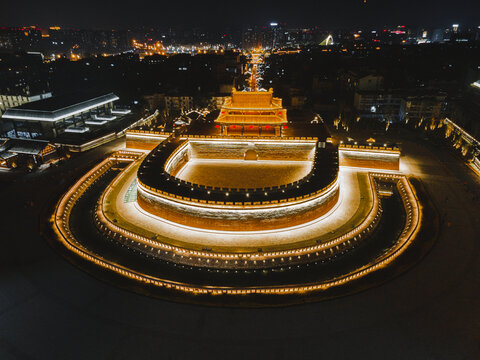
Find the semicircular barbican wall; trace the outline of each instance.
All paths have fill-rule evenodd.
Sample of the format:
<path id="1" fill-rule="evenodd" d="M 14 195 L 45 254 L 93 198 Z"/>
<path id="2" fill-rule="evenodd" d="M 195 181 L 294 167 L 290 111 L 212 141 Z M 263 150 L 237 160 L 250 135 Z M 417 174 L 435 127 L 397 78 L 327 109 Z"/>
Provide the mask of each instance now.
<path id="1" fill-rule="evenodd" d="M 171 138 L 158 146 L 145 158 L 138 171 L 137 203 L 145 212 L 185 226 L 212 230 L 253 231 L 279 229 L 298 225 L 309 222 L 325 214 L 337 203 L 339 195 L 338 166 L 338 148 L 330 143 L 324 148 L 319 148 L 316 141 L 282 141 L 269 143 L 252 141 L 224 140 L 225 141 L 207 140 L 200 141 L 185 139 Z M 175 176 L 182 167 L 193 159 L 203 158 L 229 160 L 243 159 L 247 150 L 254 148 L 259 159 L 263 159 L 280 161 L 298 158 L 312 161 L 310 172 L 301 179 L 281 185 L 250 188 L 240 187 L 236 188 L 218 187 L 194 183 L 180 179 Z"/>

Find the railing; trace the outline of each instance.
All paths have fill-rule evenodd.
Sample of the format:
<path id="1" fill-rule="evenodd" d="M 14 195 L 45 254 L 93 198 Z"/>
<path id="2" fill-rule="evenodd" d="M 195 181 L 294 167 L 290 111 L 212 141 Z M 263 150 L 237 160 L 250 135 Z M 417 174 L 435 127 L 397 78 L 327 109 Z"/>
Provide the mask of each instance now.
<path id="1" fill-rule="evenodd" d="M 108 170 L 110 160 L 106 160 L 93 169 L 78 181 L 62 198 L 56 207 L 54 217 L 54 230 L 58 236 L 58 240 L 68 249 L 82 258 L 115 273 L 142 283 L 190 293 L 200 294 L 223 295 L 274 294 L 280 295 L 284 294 L 301 293 L 325 290 L 332 287 L 346 284 L 385 267 L 397 259 L 415 239 L 421 222 L 421 213 L 418 202 L 407 181 L 404 177 L 398 177 L 402 183 L 399 187 L 407 212 L 407 223 L 405 228 L 394 247 L 373 262 L 340 277 L 323 282 L 300 285 L 292 285 L 247 287 L 198 286 L 156 277 L 133 270 L 109 260 L 86 249 L 72 234 L 69 227 L 69 219 L 71 211 L 76 201 L 88 187 L 94 181 L 103 173 Z M 180 254 L 186 254 L 185 250 L 181 249 Z M 394 175 L 384 175 L 380 176 L 395 177 Z M 205 255 L 213 255 L 208 252 L 204 252 Z M 153 245 L 148 249 L 154 250 Z M 240 254 L 233 254 L 238 258 Z"/>
<path id="2" fill-rule="evenodd" d="M 129 129 L 125 132 L 128 134 L 148 134 L 164 136 L 169 136 L 173 134 L 169 132 L 165 132 L 150 130 L 143 130 Z"/>
<path id="3" fill-rule="evenodd" d="M 340 144 L 339 146 L 339 150 L 344 149 L 349 149 L 368 150 L 388 151 L 393 151 L 398 152 L 400 151 L 398 147 L 394 147 L 376 146 L 359 145 L 345 144 Z"/>
<path id="4" fill-rule="evenodd" d="M 101 196 L 97 204 L 95 220 L 100 230 L 109 235 L 116 233 L 115 237 L 117 241 L 122 239 L 130 246 L 132 241 L 140 243 L 139 249 L 144 251 L 146 246 L 150 246 L 152 256 L 172 261 L 172 256 L 176 262 L 197 266 L 207 266 L 217 268 L 231 267 L 234 265 L 238 268 L 269 267 L 280 265 L 285 261 L 296 264 L 311 261 L 316 257 L 320 259 L 330 257 L 337 253 L 354 246 L 357 242 L 362 240 L 375 229 L 378 224 L 382 210 L 378 195 L 378 189 L 373 175 L 369 175 L 369 180 L 372 199 L 372 206 L 364 220 L 355 228 L 336 238 L 320 244 L 289 250 L 258 252 L 238 253 L 199 251 L 179 247 L 169 244 L 165 244 L 158 240 L 153 240 L 134 233 L 123 228 L 109 220 L 104 213 L 103 205 L 108 195 L 119 180 L 118 177 Z M 209 259 L 217 259 L 228 260 L 224 263 L 210 263 Z M 390 178 L 396 181 L 401 178 L 397 176 Z M 237 262 L 228 263 L 229 259 Z"/>
<path id="5" fill-rule="evenodd" d="M 456 131 L 460 133 L 462 137 L 463 138 L 468 142 L 473 145 L 480 146 L 480 142 L 461 127 L 451 120 L 445 117 L 444 121 L 447 126 L 449 126 L 453 127 Z"/>

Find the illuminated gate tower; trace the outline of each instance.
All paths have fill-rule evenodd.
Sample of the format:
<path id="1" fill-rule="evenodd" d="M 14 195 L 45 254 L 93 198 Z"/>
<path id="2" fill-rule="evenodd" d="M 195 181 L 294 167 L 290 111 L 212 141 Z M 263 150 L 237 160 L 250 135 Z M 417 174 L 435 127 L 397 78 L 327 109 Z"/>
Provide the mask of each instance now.
<path id="1" fill-rule="evenodd" d="M 248 82 L 250 91 L 238 91 L 234 89 L 231 97 L 227 97 L 221 109 L 219 117 L 216 119 L 217 127 L 221 127 L 221 135 L 251 135 L 282 136 L 282 130 L 286 128 L 287 120 L 287 110 L 282 107 L 282 99 L 273 97 L 273 88 L 266 91 L 258 91 L 258 82 L 257 65 L 261 62 L 261 58 L 257 52 L 252 55 L 251 68 L 251 75 Z"/>

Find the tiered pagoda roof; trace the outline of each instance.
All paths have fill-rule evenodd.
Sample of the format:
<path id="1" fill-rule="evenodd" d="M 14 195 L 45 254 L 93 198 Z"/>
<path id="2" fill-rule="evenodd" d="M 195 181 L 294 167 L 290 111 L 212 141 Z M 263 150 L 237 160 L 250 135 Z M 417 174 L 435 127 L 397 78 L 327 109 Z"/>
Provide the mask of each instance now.
<path id="1" fill-rule="evenodd" d="M 231 97 L 228 97 L 221 109 L 220 114 L 216 121 L 225 124 L 251 124 L 262 125 L 269 124 L 278 125 L 287 123 L 287 110 L 282 107 L 282 99 L 273 97 L 273 89 L 266 91 L 237 91 L 234 89 Z"/>

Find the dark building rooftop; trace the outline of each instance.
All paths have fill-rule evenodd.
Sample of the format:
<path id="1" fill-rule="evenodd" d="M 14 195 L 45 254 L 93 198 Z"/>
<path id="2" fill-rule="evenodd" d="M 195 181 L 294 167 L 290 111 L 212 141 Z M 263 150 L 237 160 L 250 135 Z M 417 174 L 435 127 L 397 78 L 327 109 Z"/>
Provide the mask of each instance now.
<path id="1" fill-rule="evenodd" d="M 116 95 L 112 93 L 100 95 L 96 94 L 88 94 L 81 93 L 77 94 L 73 94 L 56 96 L 49 98 L 24 104 L 14 108 L 9 109 L 4 113 L 3 117 L 13 119 L 35 120 L 54 121 L 64 117 L 70 116 L 107 103 L 115 101 L 119 99 Z"/>

